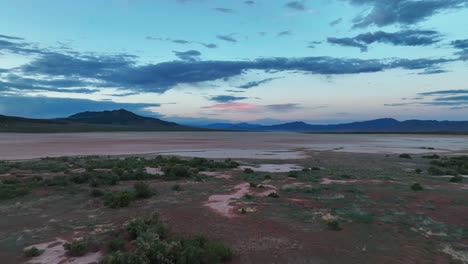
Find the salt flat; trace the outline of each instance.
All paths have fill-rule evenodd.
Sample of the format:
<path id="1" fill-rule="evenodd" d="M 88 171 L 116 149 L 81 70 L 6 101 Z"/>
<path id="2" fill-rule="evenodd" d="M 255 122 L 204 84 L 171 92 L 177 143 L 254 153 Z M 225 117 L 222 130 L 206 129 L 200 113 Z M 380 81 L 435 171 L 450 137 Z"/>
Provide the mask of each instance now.
<path id="1" fill-rule="evenodd" d="M 158 154 L 188 156 L 195 156 L 211 158 L 246 158 L 269 159 L 299 159 L 307 156 L 307 151 L 330 151 L 364 153 L 423 153 L 430 152 L 449 153 L 453 152 L 462 153 L 468 153 L 468 136 L 464 135 L 396 135 L 374 134 L 370 135 L 356 134 L 310 134 L 286 132 L 117 132 L 112 133 L 74 133 L 52 134 L 34 134 L 4 133 L 0 134 L 0 159 L 8 160 L 46 157 L 88 155 Z"/>

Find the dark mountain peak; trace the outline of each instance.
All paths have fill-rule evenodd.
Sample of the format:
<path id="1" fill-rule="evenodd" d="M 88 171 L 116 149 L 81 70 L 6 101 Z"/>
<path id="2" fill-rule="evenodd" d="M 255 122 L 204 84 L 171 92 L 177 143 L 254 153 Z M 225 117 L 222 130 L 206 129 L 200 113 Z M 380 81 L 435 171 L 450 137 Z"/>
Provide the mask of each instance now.
<path id="1" fill-rule="evenodd" d="M 116 110 L 96 111 L 91 111 L 81 112 L 70 116 L 67 118 L 74 119 L 88 118 L 95 117 L 112 117 L 133 118 L 137 118 L 142 117 L 134 113 L 124 109 L 120 109 Z"/>

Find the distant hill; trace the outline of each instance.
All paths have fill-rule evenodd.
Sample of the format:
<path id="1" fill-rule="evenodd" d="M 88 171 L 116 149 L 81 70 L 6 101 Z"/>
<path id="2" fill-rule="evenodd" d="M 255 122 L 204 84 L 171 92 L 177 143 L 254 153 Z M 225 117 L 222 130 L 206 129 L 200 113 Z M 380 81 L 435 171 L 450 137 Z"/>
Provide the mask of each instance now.
<path id="1" fill-rule="evenodd" d="M 375 132 L 384 133 L 413 132 L 445 132 L 468 133 L 468 121 L 445 121 L 423 120 L 414 120 L 400 121 L 389 118 L 382 118 L 384 119 L 379 119 L 367 121 L 328 125 L 313 125 L 302 122 L 294 122 L 275 125 L 263 125 L 243 123 L 237 124 L 220 123 L 204 126 L 211 129 L 233 130 L 242 131 L 289 131 L 312 132 Z"/>
<path id="2" fill-rule="evenodd" d="M 204 129 L 190 127 L 181 125 L 171 122 L 164 121 L 156 118 L 143 117 L 123 109 L 118 110 L 97 112 L 82 112 L 65 118 L 51 119 L 33 119 L 0 115 L 0 132 L 52 132 L 83 132 L 128 131 L 185 131 L 202 130 Z"/>

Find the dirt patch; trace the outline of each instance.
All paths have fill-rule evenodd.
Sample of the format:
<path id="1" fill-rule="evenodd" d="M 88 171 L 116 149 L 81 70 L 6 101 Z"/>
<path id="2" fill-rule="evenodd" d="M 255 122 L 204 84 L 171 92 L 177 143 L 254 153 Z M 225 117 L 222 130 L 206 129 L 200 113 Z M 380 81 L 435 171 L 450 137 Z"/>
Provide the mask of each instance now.
<path id="1" fill-rule="evenodd" d="M 200 174 L 216 178 L 221 179 L 231 179 L 232 177 L 230 173 L 226 171 L 227 172 L 219 172 L 201 171 Z"/>
<path id="2" fill-rule="evenodd" d="M 54 241 L 33 245 L 24 249 L 26 250 L 35 247 L 43 252 L 40 256 L 32 258 L 25 263 L 36 264 L 60 264 L 64 263 L 75 264 L 83 264 L 98 263 L 102 257 L 102 252 L 97 252 L 89 253 L 81 257 L 71 257 L 67 256 L 63 245 L 69 241 L 58 238 Z"/>
<path id="3" fill-rule="evenodd" d="M 146 174 L 147 173 L 153 175 L 163 175 L 164 173 L 161 169 L 161 168 L 145 167 Z"/>
<path id="4" fill-rule="evenodd" d="M 234 186 L 234 193 L 222 195 L 213 195 L 209 197 L 205 205 L 218 213 L 226 217 L 230 218 L 236 216 L 233 212 L 234 206 L 231 204 L 235 201 L 239 199 L 244 195 L 249 193 L 249 183 L 242 183 Z"/>
<path id="5" fill-rule="evenodd" d="M 239 168 L 243 170 L 247 168 L 256 171 L 264 172 L 277 173 L 282 173 L 292 171 L 296 171 L 301 170 L 304 168 L 300 166 L 295 164 L 259 164 L 261 165 L 251 166 L 240 166 Z"/>

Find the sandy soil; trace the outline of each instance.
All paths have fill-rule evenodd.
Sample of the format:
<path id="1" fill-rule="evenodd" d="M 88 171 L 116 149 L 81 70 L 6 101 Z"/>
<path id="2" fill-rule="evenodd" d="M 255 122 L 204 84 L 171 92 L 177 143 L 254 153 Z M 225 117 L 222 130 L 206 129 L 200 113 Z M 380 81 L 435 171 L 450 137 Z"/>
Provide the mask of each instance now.
<path id="1" fill-rule="evenodd" d="M 0 159 L 10 160 L 17 159 L 28 159 L 49 156 L 104 155 L 147 154 L 161 154 L 187 156 L 196 156 L 212 158 L 229 158 L 284 159 L 296 159 L 306 157 L 305 151 L 310 150 L 368 153 L 397 153 L 456 152 L 461 153 L 468 152 L 468 136 L 460 135 L 449 136 L 445 135 L 346 135 L 310 134 L 279 132 L 130 132 L 116 133 L 80 133 L 58 134 L 34 134 L 0 133 Z"/>

